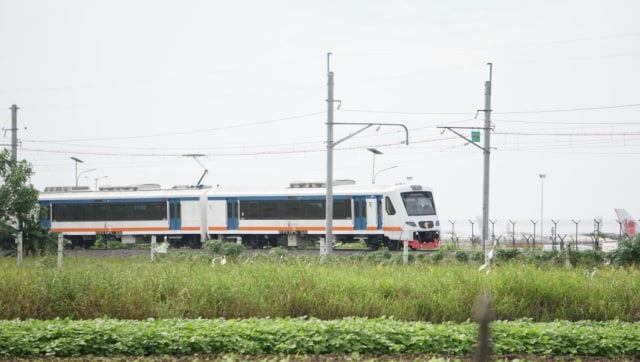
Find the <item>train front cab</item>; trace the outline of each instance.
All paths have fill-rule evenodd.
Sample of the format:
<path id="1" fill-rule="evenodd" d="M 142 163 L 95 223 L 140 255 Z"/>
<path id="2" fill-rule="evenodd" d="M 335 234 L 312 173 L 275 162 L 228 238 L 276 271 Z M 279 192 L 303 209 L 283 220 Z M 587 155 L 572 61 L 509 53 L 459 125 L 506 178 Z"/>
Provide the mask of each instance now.
<path id="1" fill-rule="evenodd" d="M 438 248 L 440 243 L 440 225 L 431 191 L 426 189 L 419 185 L 412 185 L 407 188 L 401 189 L 396 192 L 392 192 L 385 195 L 384 208 L 385 235 L 384 239 L 390 250 L 397 250 L 402 248 L 404 240 L 408 241 L 408 246 L 413 250 Z"/>

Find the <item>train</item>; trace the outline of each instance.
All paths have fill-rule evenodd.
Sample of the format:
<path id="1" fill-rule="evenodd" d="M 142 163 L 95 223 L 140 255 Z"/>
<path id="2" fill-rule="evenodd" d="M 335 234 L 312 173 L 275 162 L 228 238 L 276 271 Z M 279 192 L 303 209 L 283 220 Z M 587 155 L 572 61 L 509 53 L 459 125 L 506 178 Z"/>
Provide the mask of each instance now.
<path id="1" fill-rule="evenodd" d="M 46 210 L 43 226 L 56 233 L 63 233 L 65 238 L 71 241 L 73 247 L 92 247 L 99 237 L 125 243 L 148 242 L 154 235 L 159 242 L 165 240 L 173 247 L 200 248 L 204 241 L 211 239 L 238 242 L 249 248 L 262 248 L 278 246 L 295 248 L 315 245 L 324 240 L 326 233 L 326 182 L 292 182 L 286 187 L 256 188 L 193 186 L 175 186 L 164 190 L 157 184 L 146 184 L 122 186 L 102 186 L 95 191 L 85 187 L 46 187 L 39 195 L 38 204 Z M 335 243 L 349 243 L 363 241 L 374 250 L 384 247 L 397 251 L 406 240 L 411 249 L 438 248 L 440 240 L 440 223 L 436 209 L 432 190 L 428 187 L 416 184 L 379 185 L 375 184 L 360 185 L 351 180 L 335 180 L 333 186 L 333 210 L 332 233 Z"/>

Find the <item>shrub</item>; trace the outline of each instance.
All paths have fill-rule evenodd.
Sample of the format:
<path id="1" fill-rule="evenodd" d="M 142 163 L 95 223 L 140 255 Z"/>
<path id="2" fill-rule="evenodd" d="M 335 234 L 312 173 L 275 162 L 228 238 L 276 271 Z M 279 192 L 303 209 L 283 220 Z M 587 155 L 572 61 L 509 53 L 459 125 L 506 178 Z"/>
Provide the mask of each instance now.
<path id="1" fill-rule="evenodd" d="M 480 251 L 473 251 L 470 258 L 472 261 L 481 262 L 483 259 L 483 253 Z"/>
<path id="2" fill-rule="evenodd" d="M 501 261 L 507 261 L 514 260 L 520 255 L 520 251 L 517 249 L 510 248 L 512 249 L 497 249 L 496 252 L 496 260 Z"/>
<path id="3" fill-rule="evenodd" d="M 436 263 L 444 259 L 445 254 L 444 251 L 440 250 L 436 252 L 431 256 L 431 260 Z"/>
<path id="4" fill-rule="evenodd" d="M 460 262 L 465 262 L 465 263 L 469 260 L 469 256 L 466 252 L 459 250 L 457 251 L 456 251 L 454 255 L 456 260 Z"/>
<path id="5" fill-rule="evenodd" d="M 235 242 L 222 242 L 218 240 L 208 240 L 204 243 L 202 248 L 212 255 L 224 255 L 229 257 L 234 258 L 240 255 L 244 252 L 244 248 L 242 244 L 239 244 Z"/>
<path id="6" fill-rule="evenodd" d="M 378 262 L 383 261 L 387 261 L 391 259 L 393 255 L 389 250 L 388 248 L 382 248 L 376 251 L 375 251 L 368 254 L 367 259 L 371 261 L 376 261 Z"/>
<path id="7" fill-rule="evenodd" d="M 128 248 L 127 245 L 119 241 L 114 240 L 111 240 L 107 241 L 107 249 L 126 249 Z"/>
<path id="8" fill-rule="evenodd" d="M 605 259 L 605 253 L 601 251 L 597 250 L 588 250 L 584 251 L 570 251 L 569 254 L 572 266 L 578 266 L 590 268 L 595 266 L 602 265 Z M 566 250 L 561 254 L 566 258 Z"/>
<path id="9" fill-rule="evenodd" d="M 620 241 L 617 249 L 611 253 L 611 258 L 614 264 L 620 266 L 633 266 L 638 267 L 640 264 L 640 235 L 636 235 L 633 239 Z"/>
<path id="10" fill-rule="evenodd" d="M 286 247 L 280 246 L 276 246 L 278 247 L 274 247 L 269 250 L 269 254 L 275 256 L 279 258 L 285 257 L 288 253 L 288 249 Z"/>

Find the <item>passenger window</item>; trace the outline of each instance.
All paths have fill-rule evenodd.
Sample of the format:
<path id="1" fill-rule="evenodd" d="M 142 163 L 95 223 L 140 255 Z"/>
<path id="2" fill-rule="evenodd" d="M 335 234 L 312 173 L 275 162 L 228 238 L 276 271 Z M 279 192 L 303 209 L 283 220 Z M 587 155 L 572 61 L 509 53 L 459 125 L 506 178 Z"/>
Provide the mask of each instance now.
<path id="1" fill-rule="evenodd" d="M 395 215 L 396 213 L 396 211 L 389 197 L 385 197 L 385 209 L 388 215 Z"/>

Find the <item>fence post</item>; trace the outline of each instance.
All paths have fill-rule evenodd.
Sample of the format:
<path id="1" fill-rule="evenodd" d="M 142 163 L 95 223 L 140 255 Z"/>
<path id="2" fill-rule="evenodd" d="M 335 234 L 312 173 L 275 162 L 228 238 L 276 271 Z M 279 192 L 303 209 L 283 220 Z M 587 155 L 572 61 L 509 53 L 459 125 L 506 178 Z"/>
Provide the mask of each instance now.
<path id="1" fill-rule="evenodd" d="M 23 237 L 22 232 L 18 232 L 16 236 L 15 241 L 17 245 L 17 264 L 18 266 L 22 266 L 23 258 Z"/>
<path id="2" fill-rule="evenodd" d="M 475 305 L 474 318 L 478 325 L 478 345 L 475 352 L 475 356 L 474 360 L 480 362 L 488 362 L 490 359 L 491 350 L 490 343 L 490 324 L 492 319 L 491 300 L 491 296 L 485 292 L 480 295 Z"/>
<path id="3" fill-rule="evenodd" d="M 151 246 L 150 251 L 151 261 L 153 262 L 155 261 L 155 257 L 156 239 L 156 235 L 152 235 L 151 238 Z"/>
<path id="4" fill-rule="evenodd" d="M 64 246 L 63 237 L 64 239 L 63 233 L 59 233 L 58 235 L 57 252 L 57 257 L 58 255 L 57 261 L 57 265 L 60 270 L 63 266 L 63 254 Z"/>
<path id="5" fill-rule="evenodd" d="M 512 225 L 512 244 L 514 248 L 515 246 L 515 225 L 517 222 L 517 220 L 509 220 L 509 224 L 510 222 Z"/>
<path id="6" fill-rule="evenodd" d="M 408 240 L 404 240 L 403 243 L 403 261 L 404 265 L 408 265 Z"/>

